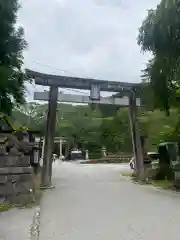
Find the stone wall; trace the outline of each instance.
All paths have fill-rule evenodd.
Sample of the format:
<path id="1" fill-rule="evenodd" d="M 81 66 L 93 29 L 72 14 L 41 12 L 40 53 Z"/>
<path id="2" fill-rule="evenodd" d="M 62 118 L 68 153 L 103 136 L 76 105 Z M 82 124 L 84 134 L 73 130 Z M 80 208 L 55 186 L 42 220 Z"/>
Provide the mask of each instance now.
<path id="1" fill-rule="evenodd" d="M 0 204 L 6 203 L 15 204 L 25 204 L 33 201 L 34 196 L 34 192 L 33 171 L 30 165 L 30 157 L 27 153 L 29 149 L 28 145 L 22 141 L 20 141 L 12 134 L 0 134 Z"/>

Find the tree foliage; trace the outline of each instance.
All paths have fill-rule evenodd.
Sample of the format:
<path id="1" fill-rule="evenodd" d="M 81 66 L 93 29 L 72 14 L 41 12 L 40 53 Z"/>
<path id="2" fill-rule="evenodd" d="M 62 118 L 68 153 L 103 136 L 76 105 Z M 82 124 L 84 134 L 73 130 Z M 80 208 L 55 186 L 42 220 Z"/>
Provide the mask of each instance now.
<path id="1" fill-rule="evenodd" d="M 175 136 L 174 132 L 175 128 L 179 125 L 179 121 L 177 113 L 178 110 L 174 109 L 173 109 L 171 110 L 170 111 L 170 115 L 168 118 L 164 113 L 164 112 L 157 110 L 153 112 L 151 111 L 140 112 L 138 116 L 138 119 L 140 131 L 141 135 L 148 136 L 146 145 L 149 150 L 157 150 L 157 146 L 160 142 L 171 141 L 176 141 L 177 139 Z"/>
<path id="2" fill-rule="evenodd" d="M 102 146 L 105 146 L 109 152 L 123 152 L 132 153 L 132 142 L 129 123 L 128 109 L 122 109 L 113 117 L 103 118 L 98 112 L 94 113 L 91 111 L 91 107 L 87 106 L 76 106 L 64 104 L 58 104 L 56 132 L 56 137 L 61 136 L 66 138 L 71 146 L 83 146 L 87 148 L 92 152 L 98 152 Z M 146 144 L 146 149 L 149 151 L 157 151 L 157 145 L 163 141 L 180 141 L 180 115 L 178 109 L 174 108 L 170 110 L 170 117 L 167 117 L 164 112 L 159 110 L 151 111 L 144 109 L 138 110 L 138 119 L 141 136 L 148 136 Z M 31 129 L 36 130 L 42 130 L 43 135 L 46 125 L 47 105 L 30 103 L 23 107 L 13 109 L 13 121 L 19 127 L 23 125 L 27 126 Z"/>
<path id="3" fill-rule="evenodd" d="M 112 118 L 104 119 L 100 129 L 101 133 L 101 143 L 106 147 L 109 152 L 127 151 L 131 152 L 132 150 L 132 142 L 131 137 L 129 124 L 128 113 L 127 109 L 122 109 Z"/>
<path id="4" fill-rule="evenodd" d="M 24 29 L 21 27 L 17 27 L 16 23 L 17 19 L 17 13 L 20 7 L 17 0 L 7 0 L 9 1 L 0 0 L 0 74 L 1 78 L 0 83 L 0 111 L 6 113 L 10 114 L 14 104 L 20 104 L 24 103 L 25 88 L 24 83 L 26 79 L 24 74 L 22 70 L 23 60 L 23 50 L 27 47 L 27 43 L 24 39 Z"/>
<path id="5" fill-rule="evenodd" d="M 144 71 L 144 80 L 148 82 L 153 90 L 155 103 L 155 108 L 165 109 L 168 114 L 170 107 L 177 104 L 176 92 L 179 88 L 180 84 L 179 77 L 180 70 L 179 68 L 180 60 L 179 56 L 180 56 L 180 6 L 180 0 L 161 0 L 160 4 L 159 4 L 155 10 L 149 10 L 148 15 L 142 24 L 139 30 L 138 43 L 141 47 L 143 51 L 148 51 L 152 53 L 152 59 L 148 62 L 147 67 Z"/>

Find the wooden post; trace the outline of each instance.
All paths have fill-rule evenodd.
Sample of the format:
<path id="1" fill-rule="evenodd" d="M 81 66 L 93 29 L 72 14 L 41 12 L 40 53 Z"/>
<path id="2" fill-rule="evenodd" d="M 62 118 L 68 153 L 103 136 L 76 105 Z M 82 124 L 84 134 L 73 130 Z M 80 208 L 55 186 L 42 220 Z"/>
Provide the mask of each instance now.
<path id="1" fill-rule="evenodd" d="M 136 116 L 137 112 L 136 105 L 136 95 L 134 90 L 133 89 L 130 93 L 129 99 L 130 121 L 131 130 L 132 136 L 132 141 L 134 154 L 135 160 L 135 169 L 139 180 L 144 180 L 144 163 L 142 149 L 140 137 L 138 127 Z"/>
<path id="2" fill-rule="evenodd" d="M 48 107 L 47 124 L 45 137 L 44 156 L 43 163 L 42 182 L 41 184 L 42 188 L 51 188 L 52 186 L 51 180 L 52 174 L 52 157 L 54 142 L 54 138 L 56 122 L 56 113 L 57 107 L 58 91 L 58 87 L 54 86 L 52 86 L 51 88 L 50 86 L 49 101 Z"/>
<path id="3" fill-rule="evenodd" d="M 44 155 L 45 143 L 45 137 L 43 137 L 42 149 L 41 158 L 42 159 L 44 159 Z"/>
<path id="4" fill-rule="evenodd" d="M 59 157 L 60 155 L 59 159 L 62 160 L 62 147 L 63 141 L 60 137 L 59 148 Z"/>

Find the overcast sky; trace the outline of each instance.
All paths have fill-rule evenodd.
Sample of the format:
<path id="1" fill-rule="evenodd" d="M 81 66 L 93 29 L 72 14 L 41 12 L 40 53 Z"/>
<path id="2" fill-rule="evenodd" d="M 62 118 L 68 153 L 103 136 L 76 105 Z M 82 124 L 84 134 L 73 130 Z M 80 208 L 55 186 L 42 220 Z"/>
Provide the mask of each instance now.
<path id="1" fill-rule="evenodd" d="M 73 75 L 78 76 L 100 78 L 98 79 L 132 82 L 139 82 L 142 69 L 149 56 L 140 53 L 140 48 L 137 44 L 138 29 L 147 14 L 147 9 L 156 7 L 160 0 L 21 0 L 22 7 L 19 13 L 19 22 L 25 27 L 25 36 L 29 46 L 27 50 L 24 54 L 25 58 L 25 67 L 42 72 L 58 74 Z M 29 88 L 31 92 L 33 88 Z"/>

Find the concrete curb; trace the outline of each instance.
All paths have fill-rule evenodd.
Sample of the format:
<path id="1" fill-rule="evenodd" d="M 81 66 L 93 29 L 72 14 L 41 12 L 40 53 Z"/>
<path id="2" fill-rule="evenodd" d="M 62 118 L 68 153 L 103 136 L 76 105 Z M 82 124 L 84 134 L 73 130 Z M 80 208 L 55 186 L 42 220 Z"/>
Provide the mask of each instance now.
<path id="1" fill-rule="evenodd" d="M 34 214 L 32 224 L 30 228 L 30 238 L 28 239 L 33 240 L 39 240 L 40 232 L 40 207 L 37 207 Z"/>

